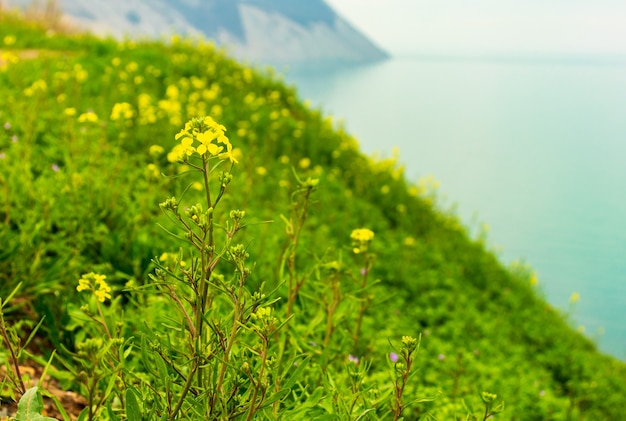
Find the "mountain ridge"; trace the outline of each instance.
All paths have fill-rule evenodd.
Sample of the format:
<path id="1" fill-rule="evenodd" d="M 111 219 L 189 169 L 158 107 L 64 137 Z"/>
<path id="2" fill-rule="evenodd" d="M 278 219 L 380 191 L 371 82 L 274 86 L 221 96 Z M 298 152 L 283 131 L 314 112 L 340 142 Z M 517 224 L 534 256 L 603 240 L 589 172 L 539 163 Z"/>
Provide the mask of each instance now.
<path id="1" fill-rule="evenodd" d="M 70 23 L 100 35 L 135 38 L 142 37 L 157 38 L 174 34 L 205 37 L 213 40 L 238 59 L 264 64 L 283 65 L 328 62 L 363 63 L 387 59 L 388 54 L 360 32 L 322 0 L 312 0 L 296 3 L 284 0 L 156 0 L 148 3 L 140 0 L 58 0 L 57 6 Z M 9 0 L 8 6 L 27 7 L 33 0 Z"/>

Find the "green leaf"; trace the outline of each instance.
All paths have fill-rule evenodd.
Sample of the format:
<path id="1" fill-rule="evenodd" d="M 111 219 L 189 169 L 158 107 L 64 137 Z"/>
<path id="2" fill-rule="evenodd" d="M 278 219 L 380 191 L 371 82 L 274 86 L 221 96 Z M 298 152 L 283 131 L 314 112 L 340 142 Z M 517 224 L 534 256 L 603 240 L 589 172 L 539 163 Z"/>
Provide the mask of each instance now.
<path id="1" fill-rule="evenodd" d="M 132 420 L 136 420 L 138 421 L 142 419 L 142 413 L 139 405 L 137 400 L 136 393 L 133 388 L 127 389 L 125 394 L 126 404 L 126 411 L 127 419 Z"/>
<path id="2" fill-rule="evenodd" d="M 112 407 L 110 402 L 108 402 L 106 407 L 107 413 L 108 416 L 110 421 L 120 421 L 120 419 L 115 412 Z"/>
<path id="3" fill-rule="evenodd" d="M 258 409 L 264 408 L 272 404 L 277 401 L 281 401 L 290 394 L 290 390 L 286 389 L 282 389 L 282 390 L 269 397 L 265 400 L 264 399 L 262 406 Z"/>
<path id="4" fill-rule="evenodd" d="M 16 415 L 16 421 L 58 421 L 57 419 L 43 416 L 41 413 L 44 409 L 42 396 L 38 392 L 38 387 L 34 387 L 27 390 L 18 403 L 18 409 Z"/>
<path id="5" fill-rule="evenodd" d="M 298 362 L 298 364 L 287 381 L 283 383 L 282 388 L 285 389 L 291 389 L 295 383 L 299 380 L 301 380 L 301 376 L 302 372 L 310 360 L 310 357 L 307 357 Z M 293 366 L 295 361 L 290 364 Z M 284 372 L 283 376 L 286 374 Z"/>
<path id="6" fill-rule="evenodd" d="M 78 416 L 77 421 L 82 421 L 86 420 L 88 416 L 89 408 L 87 407 L 85 407 Z"/>
<path id="7" fill-rule="evenodd" d="M 504 401 L 501 401 L 496 407 L 492 408 L 491 412 L 495 415 L 496 414 L 503 412 L 505 408 L 505 404 Z"/>
<path id="8" fill-rule="evenodd" d="M 362 419 L 370 412 L 375 411 L 375 408 L 369 408 L 365 410 L 354 420 L 357 421 L 358 421 Z"/>
<path id="9" fill-rule="evenodd" d="M 319 421 L 333 421 L 340 420 L 340 418 L 338 415 L 334 414 L 326 414 L 328 415 L 317 416 L 315 419 Z"/>
<path id="10" fill-rule="evenodd" d="M 2 299 L 2 297 L 0 297 L 0 311 L 4 306 L 5 304 L 9 302 L 18 291 L 21 287 L 22 283 L 21 281 L 14 289 L 6 298 Z"/>

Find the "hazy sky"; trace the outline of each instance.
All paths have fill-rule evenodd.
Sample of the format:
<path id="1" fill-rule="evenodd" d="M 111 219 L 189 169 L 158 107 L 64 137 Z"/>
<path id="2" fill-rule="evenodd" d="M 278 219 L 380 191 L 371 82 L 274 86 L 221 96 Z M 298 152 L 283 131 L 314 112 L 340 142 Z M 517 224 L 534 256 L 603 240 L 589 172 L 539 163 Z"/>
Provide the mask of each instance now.
<path id="1" fill-rule="evenodd" d="M 393 53 L 466 53 L 475 54 L 504 53 L 617 54 L 626 54 L 626 0 L 411 0 L 325 0 L 358 28 L 368 35 L 379 45 Z"/>

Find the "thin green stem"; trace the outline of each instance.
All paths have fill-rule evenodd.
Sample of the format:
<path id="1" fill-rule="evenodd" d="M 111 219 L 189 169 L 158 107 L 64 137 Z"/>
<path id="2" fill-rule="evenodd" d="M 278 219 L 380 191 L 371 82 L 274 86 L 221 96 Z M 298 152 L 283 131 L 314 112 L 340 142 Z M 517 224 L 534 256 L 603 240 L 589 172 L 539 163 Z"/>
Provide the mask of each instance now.
<path id="1" fill-rule="evenodd" d="M 357 324 L 355 333 L 354 338 L 354 343 L 353 347 L 355 352 L 357 351 L 358 345 L 360 338 L 363 318 L 368 305 L 366 289 L 368 276 L 370 268 L 369 256 L 367 252 L 364 255 L 364 266 L 360 285 L 361 289 L 360 300 L 360 306 L 358 315 L 357 320 Z"/>
<path id="2" fill-rule="evenodd" d="M 226 348 L 224 357 L 218 377 L 218 381 L 216 389 L 215 388 L 217 394 L 222 394 L 223 383 L 230 356 L 235 340 L 236 335 L 239 329 L 239 326 L 244 309 L 244 305 L 242 302 L 243 287 L 245 276 L 242 272 L 239 286 L 237 296 L 231 295 L 235 305 L 233 321 L 233 324 L 228 342 Z"/>
<path id="3" fill-rule="evenodd" d="M 397 421 L 401 416 L 404 408 L 402 400 L 403 393 L 407 383 L 413 361 L 409 352 L 405 358 L 406 366 L 405 372 L 403 372 L 400 384 L 399 386 L 396 380 L 396 390 L 394 410 L 394 421 Z"/>
<path id="4" fill-rule="evenodd" d="M 487 418 L 491 415 L 489 411 L 489 404 L 487 403 L 485 403 L 485 411 L 483 419 L 483 421 L 487 420 Z"/>
<path id="5" fill-rule="evenodd" d="M 256 411 L 256 401 L 261 384 L 263 380 L 264 370 L 265 370 L 267 353 L 268 345 L 268 341 L 267 337 L 263 336 L 262 338 L 263 342 L 263 350 L 260 356 L 261 358 L 261 367 L 259 371 L 258 380 L 254 385 L 253 395 L 250 402 L 249 411 L 245 421 L 251 421 L 252 417 Z"/>
<path id="6" fill-rule="evenodd" d="M 213 232 L 213 213 L 208 211 L 212 206 L 209 178 L 210 170 L 209 158 L 205 155 L 202 156 L 203 168 L 203 176 L 207 207 L 208 217 L 208 245 L 207 243 L 206 232 L 202 239 L 202 248 L 200 251 L 202 258 L 202 264 L 198 290 L 199 294 L 196 298 L 196 310 L 195 314 L 196 320 L 196 352 L 202 352 L 206 343 L 206 333 L 203 328 L 204 324 L 204 315 L 206 311 L 208 288 L 208 284 L 211 274 L 210 263 L 213 256 L 214 241 Z M 197 384 L 200 389 L 203 385 L 204 371 L 202 366 L 199 366 L 197 372 Z M 195 357 L 200 358 L 199 354 Z"/>
<path id="7" fill-rule="evenodd" d="M 307 217 L 310 196 L 313 190 L 311 188 L 307 188 L 301 207 L 301 211 L 299 214 L 297 208 L 294 210 L 297 217 L 297 223 L 292 236 L 292 243 L 289 248 L 289 254 L 287 262 L 289 272 L 288 289 L 289 289 L 288 294 L 287 317 L 291 316 L 293 309 L 293 305 L 298 295 L 299 290 L 301 287 L 296 278 L 296 262 L 297 248 L 303 226 Z"/>
<path id="8" fill-rule="evenodd" d="M 335 329 L 333 322 L 333 317 L 336 310 L 338 306 L 341 301 L 341 293 L 337 274 L 332 281 L 332 302 L 327 305 L 327 318 L 326 329 L 324 339 L 324 350 L 329 346 L 331 336 Z"/>
<path id="9" fill-rule="evenodd" d="M 20 383 L 21 391 L 22 394 L 26 393 L 26 387 L 23 381 L 19 365 L 18 359 L 7 332 L 3 315 L 0 308 L 0 326 L 2 333 L 3 338 L 11 354 L 11 359 L 13 363 L 15 374 Z"/>
<path id="10" fill-rule="evenodd" d="M 184 402 L 186 396 L 189 391 L 194 377 L 194 373 L 198 368 L 197 359 L 191 372 L 187 378 L 187 380 L 184 385 L 183 389 L 177 402 L 176 406 L 173 411 L 170 415 L 169 420 L 174 420 L 177 414 L 181 409 Z"/>
<path id="11" fill-rule="evenodd" d="M 108 326 L 101 307 L 100 303 L 97 299 L 96 302 L 99 314 L 101 318 L 100 322 L 104 328 L 108 338 L 112 339 Z"/>

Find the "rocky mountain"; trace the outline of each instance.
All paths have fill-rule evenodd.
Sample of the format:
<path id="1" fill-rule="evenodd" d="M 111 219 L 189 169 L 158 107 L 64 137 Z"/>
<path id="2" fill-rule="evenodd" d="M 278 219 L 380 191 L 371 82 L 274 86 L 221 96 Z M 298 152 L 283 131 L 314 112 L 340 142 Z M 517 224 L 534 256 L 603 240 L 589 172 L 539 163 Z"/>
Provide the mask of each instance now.
<path id="1" fill-rule="evenodd" d="M 387 54 L 352 26 L 322 0 L 56 0 L 58 6 L 70 22 L 99 34 L 120 37 L 159 37 L 176 33 L 192 35 L 202 34 L 228 49 L 236 57 L 252 62 L 275 64 L 294 64 L 330 62 L 358 63 L 386 59 Z M 9 5 L 23 7 L 32 4 L 33 0 L 8 0 Z"/>

